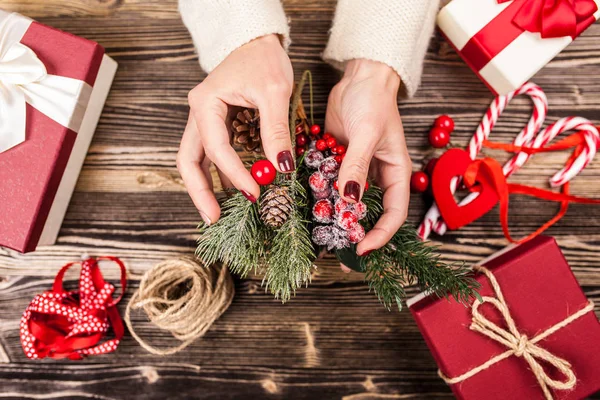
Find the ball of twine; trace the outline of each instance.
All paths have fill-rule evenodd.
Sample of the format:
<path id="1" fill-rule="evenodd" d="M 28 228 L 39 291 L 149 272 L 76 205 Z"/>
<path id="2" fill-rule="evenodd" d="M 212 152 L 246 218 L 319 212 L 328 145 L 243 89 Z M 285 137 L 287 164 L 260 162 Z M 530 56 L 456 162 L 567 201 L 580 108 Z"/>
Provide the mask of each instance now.
<path id="1" fill-rule="evenodd" d="M 142 277 L 139 288 L 133 295 L 126 308 L 124 320 L 131 334 L 142 347 L 151 353 L 158 355 L 169 355 L 180 351 L 197 339 L 203 336 L 217 319 L 224 313 L 231 303 L 234 295 L 234 286 L 232 278 L 226 267 L 214 265 L 207 267 L 201 266 L 194 258 L 184 257 L 176 259 L 166 260 L 158 264 Z M 161 329 L 169 332 L 182 343 L 178 346 L 167 348 L 159 348 L 151 346 L 134 331 L 131 321 L 131 309 L 135 310 L 143 309 L 151 323 Z"/>

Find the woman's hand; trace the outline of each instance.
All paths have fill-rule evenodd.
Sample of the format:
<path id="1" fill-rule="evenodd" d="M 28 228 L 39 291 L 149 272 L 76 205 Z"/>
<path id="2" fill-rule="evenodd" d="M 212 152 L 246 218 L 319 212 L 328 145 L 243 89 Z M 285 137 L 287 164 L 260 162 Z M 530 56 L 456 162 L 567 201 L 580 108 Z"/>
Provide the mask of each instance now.
<path id="1" fill-rule="evenodd" d="M 357 246 L 357 254 L 363 255 L 386 244 L 406 220 L 409 201 L 411 164 L 405 142 L 403 128 L 397 105 L 397 95 L 401 81 L 397 73 L 387 65 L 369 60 L 359 59 L 348 62 L 343 78 L 332 90 L 329 98 L 326 119 L 326 131 L 330 132 L 338 141 L 348 144 L 347 151 L 339 172 L 339 192 L 346 200 L 355 202 L 360 200 L 370 170 L 384 193 L 383 200 L 384 213 L 375 226 Z"/>
<path id="2" fill-rule="evenodd" d="M 293 87 L 293 70 L 289 59 L 276 35 L 268 35 L 252 41 L 234 51 L 208 75 L 206 79 L 189 93 L 190 115 L 181 142 L 177 160 L 177 166 L 192 200 L 207 224 L 215 223 L 220 215 L 220 209 L 213 192 L 211 175 L 209 171 L 210 163 L 214 163 L 226 181 L 242 192 L 253 203 L 260 194 L 260 189 L 230 144 L 230 131 L 227 125 L 228 115 L 235 106 L 259 109 L 262 144 L 267 157 L 280 172 L 290 172 L 295 169 L 288 123 L 289 101 Z"/>

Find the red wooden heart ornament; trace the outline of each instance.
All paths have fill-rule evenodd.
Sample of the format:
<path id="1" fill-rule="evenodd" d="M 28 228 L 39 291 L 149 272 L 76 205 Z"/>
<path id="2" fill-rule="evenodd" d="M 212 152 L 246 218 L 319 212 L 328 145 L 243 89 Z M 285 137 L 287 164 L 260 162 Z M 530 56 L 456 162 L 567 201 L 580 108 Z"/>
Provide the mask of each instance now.
<path id="1" fill-rule="evenodd" d="M 439 159 L 432 174 L 432 186 L 433 194 L 441 215 L 449 229 L 455 230 L 472 222 L 478 219 L 491 210 L 499 200 L 496 193 L 487 181 L 478 181 L 476 185 L 472 187 L 471 191 L 476 191 L 480 194 L 472 201 L 464 206 L 459 206 L 451 190 L 451 182 L 453 178 L 458 177 L 462 178 L 472 161 L 467 151 L 459 149 L 450 149 L 443 154 Z"/>

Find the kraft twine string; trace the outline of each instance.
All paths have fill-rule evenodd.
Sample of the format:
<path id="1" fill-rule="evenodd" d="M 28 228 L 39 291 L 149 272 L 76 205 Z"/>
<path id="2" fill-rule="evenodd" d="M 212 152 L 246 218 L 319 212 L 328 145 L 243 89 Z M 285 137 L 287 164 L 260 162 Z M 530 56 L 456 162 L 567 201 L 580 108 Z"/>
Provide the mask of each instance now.
<path id="1" fill-rule="evenodd" d="M 557 390 L 568 390 L 574 388 L 577 380 L 569 362 L 553 354 L 536 344 L 540 341 L 560 330 L 586 314 L 594 310 L 594 303 L 590 300 L 585 307 L 531 339 L 519 332 L 509 310 L 499 285 L 493 273 L 484 267 L 476 266 L 475 270 L 484 274 L 488 279 L 497 297 L 482 297 L 481 301 L 476 299 L 472 306 L 472 322 L 470 329 L 478 332 L 506 346 L 509 350 L 492 358 L 479 366 L 472 369 L 461 375 L 451 378 L 446 376 L 438 369 L 438 375 L 448 384 L 455 384 L 466 380 L 507 358 L 512 356 L 521 357 L 528 363 L 547 400 L 553 400 L 550 388 Z M 483 316 L 479 311 L 479 305 L 488 303 L 495 307 L 502 314 L 508 329 L 503 329 Z M 563 374 L 564 380 L 555 380 L 550 378 L 538 360 L 544 361 L 553 366 Z"/>
<path id="2" fill-rule="evenodd" d="M 150 270 L 142 277 L 139 288 L 133 295 L 126 308 L 124 320 L 130 332 L 136 341 L 145 349 L 151 353 L 162 356 L 177 353 L 205 334 L 216 320 L 225 312 L 231 303 L 234 296 L 234 286 L 232 278 L 227 268 L 215 265 L 204 267 L 192 258 L 185 257 L 176 259 L 166 260 L 158 264 Z M 135 332 L 131 320 L 131 310 L 144 310 L 150 322 L 158 328 L 169 332 L 182 344 L 167 348 L 160 348 L 150 345 Z"/>

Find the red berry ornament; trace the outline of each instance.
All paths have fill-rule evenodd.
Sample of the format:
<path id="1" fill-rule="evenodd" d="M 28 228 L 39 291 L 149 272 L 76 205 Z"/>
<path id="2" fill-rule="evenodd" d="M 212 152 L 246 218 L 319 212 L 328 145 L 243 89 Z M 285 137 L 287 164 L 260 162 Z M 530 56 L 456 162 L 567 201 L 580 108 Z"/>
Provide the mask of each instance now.
<path id="1" fill-rule="evenodd" d="M 296 126 L 295 131 L 296 134 L 299 134 L 303 132 L 304 131 L 304 127 L 301 123 L 300 125 Z"/>
<path id="2" fill-rule="evenodd" d="M 301 133 L 296 136 L 296 142 L 297 146 L 299 146 L 304 147 L 308 142 L 308 137 L 303 133 Z"/>
<path id="3" fill-rule="evenodd" d="M 319 125 L 315 124 L 310 127 L 310 133 L 314 136 L 318 135 L 321 131 L 321 127 Z"/>
<path id="4" fill-rule="evenodd" d="M 333 206 L 330 200 L 326 199 L 323 199 L 316 202 L 312 210 L 315 221 L 322 223 L 328 223 L 332 221 L 333 213 Z"/>
<path id="5" fill-rule="evenodd" d="M 369 184 L 368 181 L 366 182 L 365 183 L 364 189 L 365 193 L 369 188 Z"/>
<path id="6" fill-rule="evenodd" d="M 366 204 L 361 201 L 357 203 L 353 204 L 353 209 L 359 220 L 360 220 L 366 217 L 367 213 L 367 208 Z"/>
<path id="7" fill-rule="evenodd" d="M 364 239 L 365 235 L 365 231 L 362 225 L 358 224 L 355 227 L 348 232 L 348 238 L 351 243 L 358 243 Z"/>
<path id="8" fill-rule="evenodd" d="M 350 209 L 350 203 L 341 198 L 340 198 L 335 202 L 334 209 L 336 214 L 340 214 L 345 211 Z"/>
<path id="9" fill-rule="evenodd" d="M 265 186 L 271 184 L 275 180 L 276 176 L 276 169 L 270 161 L 266 160 L 259 160 L 252 165 L 251 170 L 251 174 L 256 182 L 261 186 Z"/>
<path id="10" fill-rule="evenodd" d="M 317 140 L 315 145 L 317 150 L 321 151 L 325 151 L 328 147 L 325 140 L 321 139 L 320 139 L 318 140 Z"/>
<path id="11" fill-rule="evenodd" d="M 303 147 L 296 147 L 295 151 L 297 156 L 299 157 L 303 155 L 305 152 L 305 148 Z"/>
<path id="12" fill-rule="evenodd" d="M 332 137 L 332 135 L 330 133 L 326 132 L 325 132 L 322 137 L 323 140 L 326 140 Z"/>
<path id="13" fill-rule="evenodd" d="M 323 174 L 324 177 L 328 179 L 332 179 L 336 177 L 338 173 L 339 168 L 339 164 L 333 157 L 329 157 L 325 159 L 322 162 L 319 167 L 319 171 Z"/>
<path id="14" fill-rule="evenodd" d="M 337 142 L 335 138 L 333 137 L 328 137 L 330 138 L 326 139 L 326 144 L 329 149 L 332 149 L 336 147 L 337 146 Z"/>
<path id="15" fill-rule="evenodd" d="M 434 127 L 435 127 L 446 130 L 447 132 L 451 132 L 453 131 L 455 126 L 454 121 L 450 116 L 446 115 L 441 115 L 436 119 L 434 123 Z"/>
<path id="16" fill-rule="evenodd" d="M 325 191 L 328 187 L 329 183 L 329 180 L 325 178 L 321 172 L 317 171 L 312 174 L 309 178 L 309 185 L 314 192 L 321 192 Z"/>
<path id="17" fill-rule="evenodd" d="M 417 171 L 412 174 L 410 184 L 412 192 L 422 193 L 426 191 L 429 185 L 429 178 L 425 172 L 421 171 Z"/>
<path id="18" fill-rule="evenodd" d="M 433 158 L 429 160 L 424 170 L 426 174 L 430 176 L 431 177 L 436 164 L 438 160 L 438 158 Z"/>
<path id="19" fill-rule="evenodd" d="M 339 164 L 341 165 L 341 164 L 343 160 L 345 155 L 338 155 L 334 156 L 335 161 Z"/>
<path id="20" fill-rule="evenodd" d="M 332 150 L 333 153 L 338 155 L 342 155 L 346 153 L 346 147 L 342 145 L 336 145 Z"/>
<path id="21" fill-rule="evenodd" d="M 334 190 L 338 191 L 339 189 L 339 184 L 337 179 L 336 179 L 333 184 L 333 186 Z"/>
<path id="22" fill-rule="evenodd" d="M 450 133 L 442 128 L 434 127 L 429 134 L 429 141 L 431 145 L 435 148 L 441 148 L 445 147 L 449 144 L 450 140 Z"/>

